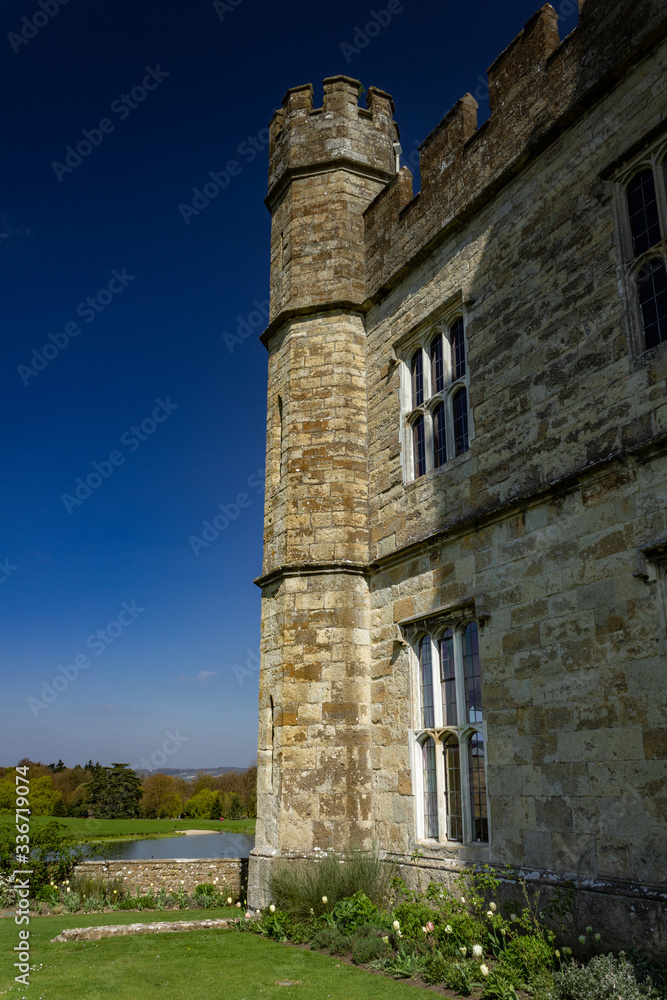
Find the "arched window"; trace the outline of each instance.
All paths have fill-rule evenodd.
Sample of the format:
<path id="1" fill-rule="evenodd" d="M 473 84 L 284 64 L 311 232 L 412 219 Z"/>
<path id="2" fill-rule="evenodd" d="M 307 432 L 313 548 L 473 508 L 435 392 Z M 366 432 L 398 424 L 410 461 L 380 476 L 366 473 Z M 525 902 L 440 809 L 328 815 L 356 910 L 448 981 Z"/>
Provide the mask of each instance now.
<path id="1" fill-rule="evenodd" d="M 440 332 L 432 339 L 430 347 L 432 395 L 442 392 L 444 387 L 444 366 L 443 343 L 442 335 Z"/>
<path id="2" fill-rule="evenodd" d="M 457 456 L 467 451 L 469 446 L 468 429 L 468 417 L 467 396 L 466 389 L 463 387 L 454 394 L 452 402 L 454 441 L 454 451 Z"/>
<path id="3" fill-rule="evenodd" d="M 472 831 L 472 839 L 476 842 L 488 842 L 488 827 L 484 744 L 482 736 L 478 733 L 474 733 L 471 737 L 468 745 L 469 759 L 469 784 L 471 807 Z"/>
<path id="4" fill-rule="evenodd" d="M 469 377 L 464 320 L 462 316 L 441 320 L 434 328 L 420 335 L 418 347 L 413 341 L 405 350 L 401 374 L 401 407 L 403 418 L 403 433 L 404 455 L 412 455 L 411 459 L 403 464 L 405 480 L 415 480 L 441 467 L 469 450 L 474 430 L 469 405 Z"/>
<path id="5" fill-rule="evenodd" d="M 425 420 L 423 415 L 419 415 L 412 425 L 413 445 L 414 479 L 416 479 L 425 474 L 426 470 Z"/>
<path id="6" fill-rule="evenodd" d="M 463 840 L 463 824 L 460 761 L 459 742 L 455 736 L 451 735 L 445 739 L 443 746 L 445 765 L 445 788 L 447 827 L 447 839 L 459 842 Z"/>
<path id="7" fill-rule="evenodd" d="M 423 763 L 424 822 L 425 833 L 427 837 L 437 839 L 439 834 L 438 819 L 436 769 L 435 743 L 432 737 L 428 737 L 424 742 L 422 747 Z"/>
<path id="8" fill-rule="evenodd" d="M 641 313 L 643 330 L 646 348 L 651 349 L 667 339 L 667 275 L 664 260 L 655 258 L 648 261 L 637 277 L 637 289 Z"/>
<path id="9" fill-rule="evenodd" d="M 424 401 L 423 357 L 421 347 L 413 355 L 411 362 L 412 392 L 412 408 L 422 405 Z"/>
<path id="10" fill-rule="evenodd" d="M 432 668 L 431 637 L 428 635 L 421 640 L 420 647 L 420 665 L 421 685 L 422 707 L 422 724 L 424 728 L 432 728 L 434 725 L 434 714 L 433 691 Z"/>
<path id="11" fill-rule="evenodd" d="M 478 634 L 478 625 L 473 622 L 465 628 L 462 639 L 463 655 L 463 668 L 466 692 L 466 705 L 468 721 L 473 723 L 482 721 L 481 671 L 479 657 Z"/>
<path id="12" fill-rule="evenodd" d="M 466 373 L 465 350 L 464 327 L 463 320 L 460 316 L 452 326 L 450 330 L 450 340 L 452 356 L 451 360 L 452 368 L 452 379 L 457 380 L 464 377 Z"/>
<path id="13" fill-rule="evenodd" d="M 433 829 L 432 821 L 437 811 L 430 797 L 435 787 L 440 808 L 446 817 L 442 825 L 443 839 L 466 843 L 488 842 L 488 829 L 485 754 L 486 725 L 482 715 L 482 674 L 479 651 L 479 629 L 476 622 L 464 622 L 439 629 L 434 640 L 431 634 L 421 636 L 414 647 L 418 660 L 419 710 L 415 713 L 417 752 L 414 759 L 416 768 L 423 768 L 423 804 L 420 796 L 415 802 L 419 813 L 418 830 Z M 431 737 L 444 758 L 430 759 Z M 433 697 L 439 680 L 440 696 Z M 422 780 L 417 773 L 415 781 Z"/>
<path id="14" fill-rule="evenodd" d="M 445 408 L 444 402 L 439 402 L 432 411 L 433 433 L 434 459 L 434 467 L 437 468 L 446 463 L 447 459 L 446 437 Z"/>
<path id="15" fill-rule="evenodd" d="M 443 723 L 448 726 L 457 726 L 457 708 L 454 648 L 454 635 L 452 629 L 446 629 L 440 641 L 440 657 L 441 679 L 443 710 Z"/>
<path id="16" fill-rule="evenodd" d="M 658 209 L 653 171 L 647 168 L 635 176 L 627 187 L 627 200 L 633 247 L 634 257 L 640 256 L 659 241 L 661 237 Z"/>

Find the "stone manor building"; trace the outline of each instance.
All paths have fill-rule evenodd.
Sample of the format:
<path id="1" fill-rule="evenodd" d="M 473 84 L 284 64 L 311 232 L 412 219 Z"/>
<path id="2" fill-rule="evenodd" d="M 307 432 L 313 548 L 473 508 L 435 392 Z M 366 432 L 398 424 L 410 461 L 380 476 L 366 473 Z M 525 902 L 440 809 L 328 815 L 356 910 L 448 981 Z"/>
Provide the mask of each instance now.
<path id="1" fill-rule="evenodd" d="M 561 41 L 555 9 L 544 5 L 488 69 L 490 118 L 478 128 L 476 101 L 465 94 L 420 146 L 421 191 L 413 195 L 412 174 L 401 163 L 392 97 L 373 87 L 359 106 L 359 82 L 342 75 L 325 80 L 322 107 L 314 107 L 312 86 L 291 88 L 270 124 L 271 304 L 264 340 L 269 356 L 267 463 L 262 615 L 257 845 L 250 859 L 250 901 L 264 902 L 266 874 L 276 861 L 349 845 L 378 845 L 410 875 L 446 879 L 469 863 L 515 866 L 537 885 L 575 884 L 586 914 L 604 914 L 608 945 L 634 943 L 664 954 L 666 688 L 667 300 L 667 10 L 663 0 L 579 0 L 579 26 Z"/>

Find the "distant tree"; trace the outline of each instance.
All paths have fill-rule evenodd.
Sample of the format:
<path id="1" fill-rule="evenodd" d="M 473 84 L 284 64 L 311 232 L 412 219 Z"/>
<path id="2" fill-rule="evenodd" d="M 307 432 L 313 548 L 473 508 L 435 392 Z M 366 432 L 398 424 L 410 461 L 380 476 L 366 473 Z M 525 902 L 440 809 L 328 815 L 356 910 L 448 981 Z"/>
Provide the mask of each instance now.
<path id="1" fill-rule="evenodd" d="M 185 805 L 185 815 L 196 818 L 211 818 L 213 809 L 219 796 L 210 789 L 204 788 L 189 799 Z"/>
<path id="2" fill-rule="evenodd" d="M 65 770 L 65 765 L 61 758 L 56 764 L 52 763 L 48 765 L 52 773 L 57 773 Z"/>
<path id="3" fill-rule="evenodd" d="M 143 795 L 141 801 L 141 809 L 146 817 L 165 818 L 178 816 L 182 808 L 182 799 L 179 793 L 176 779 L 172 776 L 159 773 L 145 777 L 143 785 Z"/>
<path id="4" fill-rule="evenodd" d="M 58 794 L 53 787 L 52 781 L 50 776 L 43 776 L 36 779 L 31 779 L 29 787 L 29 806 L 33 815 L 53 815 L 52 811 Z"/>
<path id="5" fill-rule="evenodd" d="M 53 805 L 51 811 L 51 815 L 55 817 L 64 817 L 68 815 L 68 807 L 61 792 L 56 791 Z"/>
<path id="6" fill-rule="evenodd" d="M 235 792 L 232 795 L 228 811 L 228 817 L 231 819 L 238 819 L 241 817 L 243 810 L 243 803 L 239 794 Z"/>
<path id="7" fill-rule="evenodd" d="M 0 812 L 13 812 L 16 804 L 16 794 L 15 781 L 5 780 L 0 781 Z"/>
<path id="8" fill-rule="evenodd" d="M 112 763 L 111 767 L 95 766 L 88 788 L 89 801 L 95 816 L 102 818 L 123 818 L 137 816 L 139 809 L 139 802 L 143 793 L 141 780 L 127 763 Z"/>
<path id="9" fill-rule="evenodd" d="M 217 780 L 214 776 L 202 771 L 198 771 L 195 776 L 194 794 L 198 794 L 202 789 L 215 790 L 217 786 Z"/>

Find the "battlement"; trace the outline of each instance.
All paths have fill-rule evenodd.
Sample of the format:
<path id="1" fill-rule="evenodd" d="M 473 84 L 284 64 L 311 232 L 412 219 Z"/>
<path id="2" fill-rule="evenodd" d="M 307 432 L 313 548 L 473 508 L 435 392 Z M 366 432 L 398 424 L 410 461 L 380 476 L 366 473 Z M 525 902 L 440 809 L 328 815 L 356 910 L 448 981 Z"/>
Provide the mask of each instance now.
<path id="1" fill-rule="evenodd" d="M 608 91 L 640 55 L 667 35 L 667 13 L 663 0 L 579 0 L 580 23 L 563 41 L 559 38 L 557 13 L 549 3 L 541 8 L 487 70 L 491 118 L 477 128 L 477 102 L 469 93 L 463 96 L 420 146 L 421 192 L 413 198 L 410 171 L 403 169 L 375 199 L 365 212 L 366 261 L 366 293 L 373 298 L 394 285 L 410 262 L 452 226 L 474 215 L 531 157 L 536 155 Z"/>
<path id="2" fill-rule="evenodd" d="M 272 205 L 290 178 L 305 171 L 315 172 L 315 168 L 346 161 L 363 173 L 385 181 L 393 176 L 395 159 L 392 145 L 398 140 L 398 130 L 393 120 L 394 105 L 391 96 L 375 87 L 368 88 L 365 109 L 359 106 L 360 81 L 340 74 L 323 80 L 323 107 L 313 108 L 313 87 L 309 84 L 289 89 L 282 100 L 282 108 L 273 115 L 269 125 L 269 192 L 267 203 Z"/>

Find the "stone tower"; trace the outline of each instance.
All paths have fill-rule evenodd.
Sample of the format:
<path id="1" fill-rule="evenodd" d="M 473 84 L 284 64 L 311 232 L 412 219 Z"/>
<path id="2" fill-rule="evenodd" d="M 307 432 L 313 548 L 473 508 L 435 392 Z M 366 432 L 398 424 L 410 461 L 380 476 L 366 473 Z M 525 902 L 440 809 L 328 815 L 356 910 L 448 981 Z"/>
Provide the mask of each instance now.
<path id="1" fill-rule="evenodd" d="M 358 107 L 359 82 L 342 75 L 324 80 L 323 107 L 314 109 L 311 85 L 290 89 L 270 125 L 269 209 L 272 215 L 270 323 L 263 337 L 269 354 L 266 505 L 262 591 L 262 632 L 257 839 L 251 867 L 251 894 L 260 901 L 259 885 L 273 856 L 369 841 L 371 832 L 370 665 L 370 612 L 366 569 L 369 554 L 366 359 L 363 212 L 395 174 L 396 130 L 391 97 L 373 87 L 367 93 L 367 108 Z"/>

